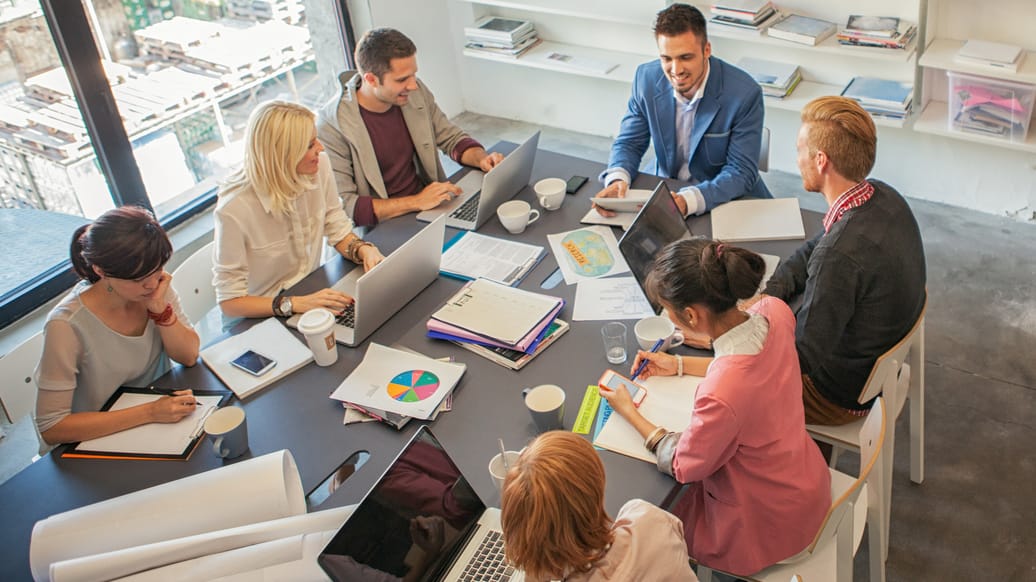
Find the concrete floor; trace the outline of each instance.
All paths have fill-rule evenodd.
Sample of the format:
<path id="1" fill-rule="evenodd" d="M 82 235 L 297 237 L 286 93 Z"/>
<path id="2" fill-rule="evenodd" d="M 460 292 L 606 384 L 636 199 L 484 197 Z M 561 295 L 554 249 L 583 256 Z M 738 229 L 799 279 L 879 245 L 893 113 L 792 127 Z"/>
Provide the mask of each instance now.
<path id="1" fill-rule="evenodd" d="M 927 252 L 929 301 L 926 334 L 926 439 L 926 480 L 921 486 L 910 483 L 907 417 L 900 418 L 895 464 L 887 580 L 891 582 L 970 580 L 1036 580 L 1036 455 L 1031 451 L 1036 440 L 1036 358 L 1030 359 L 1036 340 L 1036 226 L 929 202 L 910 200 L 922 231 Z M 611 140 L 543 127 L 540 147 L 606 163 Z M 500 140 L 521 141 L 538 128 L 531 125 L 465 113 L 455 120 L 487 145 Z M 819 195 L 802 192 L 798 176 L 772 171 L 763 178 L 778 196 L 798 196 L 804 207 L 822 211 L 825 205 Z M 32 446 L 16 445 L 10 437 L 0 440 L 0 473 L 18 457 L 10 449 L 24 449 L 31 456 Z M 856 580 L 868 580 L 866 542 L 856 557 Z M 856 469 L 849 454 L 839 468 L 851 473 Z"/>
<path id="2" fill-rule="evenodd" d="M 924 201 L 909 200 L 924 237 L 927 258 L 929 299 L 926 333 L 926 480 L 921 486 L 910 483 L 907 414 L 900 419 L 896 447 L 887 581 L 892 582 L 971 580 L 1036 580 L 1036 465 L 1034 420 L 1036 416 L 1036 261 L 1036 225 Z M 544 127 L 539 147 L 606 163 L 611 140 Z M 502 139 L 519 142 L 537 128 L 532 125 L 464 113 L 455 120 L 487 145 Z M 799 196 L 803 207 L 823 211 L 827 207 L 819 194 L 804 193 L 797 175 L 773 171 L 763 177 L 776 196 Z M 868 580 L 866 541 L 856 557 L 856 580 Z M 855 462 L 849 454 L 838 468 L 854 474 Z"/>

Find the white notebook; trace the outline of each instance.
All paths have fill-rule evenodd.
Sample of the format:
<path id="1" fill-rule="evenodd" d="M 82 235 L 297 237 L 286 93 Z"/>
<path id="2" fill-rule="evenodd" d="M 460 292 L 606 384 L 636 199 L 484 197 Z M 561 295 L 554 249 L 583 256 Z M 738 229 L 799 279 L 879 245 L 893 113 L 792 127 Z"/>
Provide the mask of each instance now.
<path id="1" fill-rule="evenodd" d="M 713 239 L 725 242 L 746 242 L 753 241 L 805 239 L 805 233 L 798 198 L 778 198 L 776 199 L 755 199 L 737 200 L 725 203 L 714 208 L 711 213 Z"/>
<path id="2" fill-rule="evenodd" d="M 524 338 L 552 312 L 557 309 L 560 299 L 511 287 L 486 279 L 477 279 L 456 294 L 441 308 L 432 315 L 434 319 L 510 345 L 515 345 Z"/>
<path id="3" fill-rule="evenodd" d="M 201 351 L 202 360 L 239 398 L 243 398 L 302 367 L 314 359 L 311 350 L 299 340 L 276 318 L 269 318 L 244 332 L 226 339 Z M 276 361 L 276 366 L 261 376 L 255 376 L 232 365 L 231 361 L 249 349 L 253 350 Z"/>
<path id="4" fill-rule="evenodd" d="M 655 376 L 639 382 L 647 390 L 647 395 L 638 410 L 643 416 L 656 425 L 665 427 L 668 432 L 683 432 L 691 423 L 696 390 L 703 378 L 692 376 L 677 377 L 673 376 L 663 377 Z M 593 445 L 654 464 L 658 461 L 656 455 L 645 448 L 644 439 L 630 423 L 617 413 L 613 412 L 593 441 Z"/>

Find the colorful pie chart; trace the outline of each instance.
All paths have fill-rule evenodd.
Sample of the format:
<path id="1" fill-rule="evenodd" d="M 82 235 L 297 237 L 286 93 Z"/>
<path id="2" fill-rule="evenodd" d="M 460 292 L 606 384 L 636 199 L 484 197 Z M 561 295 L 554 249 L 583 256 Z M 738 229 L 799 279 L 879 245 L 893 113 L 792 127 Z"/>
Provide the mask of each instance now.
<path id="1" fill-rule="evenodd" d="M 417 402 L 422 401 L 434 394 L 440 385 L 439 379 L 433 372 L 422 370 L 410 370 L 397 375 L 388 383 L 387 390 L 389 396 L 398 401 L 405 402 Z"/>

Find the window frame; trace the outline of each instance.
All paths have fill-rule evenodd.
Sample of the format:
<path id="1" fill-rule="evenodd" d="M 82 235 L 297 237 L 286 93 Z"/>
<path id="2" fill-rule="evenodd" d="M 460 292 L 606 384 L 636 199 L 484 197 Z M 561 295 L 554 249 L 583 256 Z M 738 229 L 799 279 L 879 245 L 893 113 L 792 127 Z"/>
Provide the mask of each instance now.
<path id="1" fill-rule="evenodd" d="M 40 5 L 62 64 L 67 74 L 100 168 L 116 206 L 137 205 L 154 212 L 111 88 L 102 66 L 100 55 L 84 2 L 80 0 L 40 0 Z M 0 304 L 0 331 L 72 287 L 79 278 L 72 269 L 70 261 L 66 259 L 16 287 Z M 213 187 L 196 198 L 159 219 L 164 229 L 170 230 L 215 205 L 217 188 Z M 326 0 L 332 3 L 345 49 L 345 61 L 350 68 L 354 67 L 352 55 L 355 47 L 355 37 L 346 0 Z"/>

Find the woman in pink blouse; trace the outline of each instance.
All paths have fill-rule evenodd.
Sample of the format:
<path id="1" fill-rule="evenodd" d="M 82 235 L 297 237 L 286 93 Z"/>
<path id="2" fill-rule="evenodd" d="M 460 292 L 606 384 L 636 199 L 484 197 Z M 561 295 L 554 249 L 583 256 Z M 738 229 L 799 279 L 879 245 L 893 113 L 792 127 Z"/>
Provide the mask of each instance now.
<path id="1" fill-rule="evenodd" d="M 626 391 L 601 391 L 616 412 L 629 421 L 645 439 L 645 446 L 657 454 L 659 470 L 690 486 L 672 510 L 683 521 L 688 553 L 702 564 L 737 575 L 749 575 L 803 550 L 815 536 L 830 505 L 830 475 L 819 449 L 806 433 L 801 393 L 801 377 L 794 341 L 795 317 L 787 305 L 774 298 L 765 298 L 743 313 L 736 303 L 755 295 L 766 267 L 762 258 L 748 250 L 700 239 L 672 243 L 658 256 L 646 287 L 685 336 L 703 334 L 713 342 L 715 358 L 699 358 L 640 351 L 632 365 L 635 369 L 645 358 L 648 362 L 640 377 L 693 374 L 704 377 L 694 395 L 693 419 L 684 433 L 672 433 L 640 416 Z"/>

